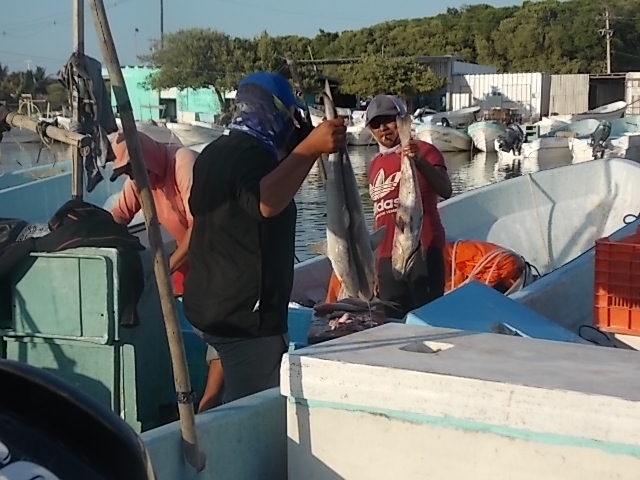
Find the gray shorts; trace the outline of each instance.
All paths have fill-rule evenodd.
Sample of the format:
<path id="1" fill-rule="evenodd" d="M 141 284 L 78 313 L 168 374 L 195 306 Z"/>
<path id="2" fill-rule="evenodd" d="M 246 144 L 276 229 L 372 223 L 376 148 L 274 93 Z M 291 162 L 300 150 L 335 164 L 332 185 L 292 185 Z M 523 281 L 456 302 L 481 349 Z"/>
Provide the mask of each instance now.
<path id="1" fill-rule="evenodd" d="M 195 329 L 196 333 L 204 339 L 206 343 L 214 348 L 222 362 L 225 385 L 222 402 L 226 403 L 279 385 L 280 373 L 280 364 L 282 356 L 288 349 L 288 334 L 254 338 L 231 338 L 212 336 Z"/>

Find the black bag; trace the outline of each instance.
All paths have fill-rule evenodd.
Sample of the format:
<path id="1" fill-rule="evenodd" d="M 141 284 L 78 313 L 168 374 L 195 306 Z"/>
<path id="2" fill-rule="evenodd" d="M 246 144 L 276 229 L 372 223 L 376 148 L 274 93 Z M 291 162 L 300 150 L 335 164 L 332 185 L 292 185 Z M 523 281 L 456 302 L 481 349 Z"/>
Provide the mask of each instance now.
<path id="1" fill-rule="evenodd" d="M 144 277 L 142 265 L 138 252 L 144 249 L 138 238 L 130 233 L 125 225 L 118 224 L 109 212 L 99 207 L 81 200 L 70 200 L 63 205 L 52 217 L 48 223 L 51 233 L 38 238 L 31 238 L 18 242 L 14 241 L 28 222 L 16 219 L 0 219 L 0 282 L 7 279 L 10 271 L 32 252 L 55 252 L 78 247 L 109 247 L 118 249 L 125 272 L 121 277 L 120 293 L 123 300 L 120 315 L 120 324 L 124 326 L 134 326 L 139 323 L 136 308 L 137 303 L 144 289 Z M 0 288 L 9 296 L 9 289 L 0 283 Z M 6 303 L 7 298 L 1 300 Z M 8 307 L 10 312 L 10 300 Z"/>

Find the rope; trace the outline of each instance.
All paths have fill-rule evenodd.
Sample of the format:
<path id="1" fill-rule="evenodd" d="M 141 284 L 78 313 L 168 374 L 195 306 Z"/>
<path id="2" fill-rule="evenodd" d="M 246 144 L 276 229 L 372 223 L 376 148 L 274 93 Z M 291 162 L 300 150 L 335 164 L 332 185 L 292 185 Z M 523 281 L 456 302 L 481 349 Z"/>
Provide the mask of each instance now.
<path id="1" fill-rule="evenodd" d="M 623 223 L 626 225 L 633 223 L 639 219 L 640 219 L 640 213 L 636 214 L 626 214 L 623 218 Z"/>
<path id="2" fill-rule="evenodd" d="M 481 270 L 490 265 L 492 265 L 483 283 L 488 285 L 491 278 L 501 260 L 509 259 L 517 255 L 513 251 L 500 247 L 484 255 L 476 264 L 465 280 L 458 285 L 455 285 L 456 257 L 457 253 L 457 249 L 460 239 L 453 243 L 451 258 L 451 290 L 467 283 L 473 280 L 478 280 L 478 275 Z M 521 288 L 526 283 L 528 268 L 528 263 L 519 255 L 524 265 L 523 271 L 516 281 L 505 294 L 507 295 Z"/>
<path id="3" fill-rule="evenodd" d="M 46 136 L 46 128 L 49 126 L 58 126 L 58 122 L 56 118 L 52 121 L 40 120 L 36 125 L 36 132 L 39 135 L 42 142 L 45 146 L 51 146 L 54 142 L 53 140 Z"/>

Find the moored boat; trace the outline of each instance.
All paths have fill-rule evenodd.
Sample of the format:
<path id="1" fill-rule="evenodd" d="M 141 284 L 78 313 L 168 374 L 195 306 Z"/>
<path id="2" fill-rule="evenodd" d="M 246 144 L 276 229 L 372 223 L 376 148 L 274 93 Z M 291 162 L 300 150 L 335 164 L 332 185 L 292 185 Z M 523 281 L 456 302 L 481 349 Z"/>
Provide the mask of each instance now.
<path id="1" fill-rule="evenodd" d="M 621 100 L 604 105 L 588 111 L 571 115 L 569 120 L 574 121 L 587 119 L 604 120 L 610 120 L 622 117 L 627 107 L 627 103 Z"/>
<path id="2" fill-rule="evenodd" d="M 431 110 L 426 111 L 419 109 L 413 114 L 414 120 L 414 126 L 418 129 L 420 125 L 427 124 L 439 124 L 452 127 L 465 126 L 475 121 L 477 115 L 481 108 L 480 106 L 472 106 L 461 109 L 443 112 L 434 112 Z"/>
<path id="3" fill-rule="evenodd" d="M 442 152 L 449 152 L 470 151 L 472 148 L 472 142 L 471 138 L 465 131 L 453 128 L 435 124 L 423 124 L 415 129 L 415 137 L 432 144 Z"/>
<path id="4" fill-rule="evenodd" d="M 473 145 L 479 150 L 485 152 L 495 152 L 495 142 L 500 135 L 504 135 L 506 128 L 504 125 L 494 121 L 480 121 L 469 124 L 467 131 L 473 142 Z"/>

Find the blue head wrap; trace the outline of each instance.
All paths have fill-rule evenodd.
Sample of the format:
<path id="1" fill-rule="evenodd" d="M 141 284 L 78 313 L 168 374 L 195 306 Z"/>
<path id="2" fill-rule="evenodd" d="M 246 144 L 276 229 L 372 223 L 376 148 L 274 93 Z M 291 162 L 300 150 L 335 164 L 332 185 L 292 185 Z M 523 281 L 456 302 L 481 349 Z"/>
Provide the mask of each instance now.
<path id="1" fill-rule="evenodd" d="M 296 99 L 287 80 L 278 74 L 265 72 L 257 72 L 247 76 L 240 81 L 236 95 L 236 109 L 234 117 L 228 128 L 243 131 L 258 139 L 273 149 L 277 154 L 283 151 L 287 145 L 288 140 L 295 129 L 294 110 L 301 105 Z"/>

